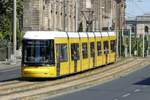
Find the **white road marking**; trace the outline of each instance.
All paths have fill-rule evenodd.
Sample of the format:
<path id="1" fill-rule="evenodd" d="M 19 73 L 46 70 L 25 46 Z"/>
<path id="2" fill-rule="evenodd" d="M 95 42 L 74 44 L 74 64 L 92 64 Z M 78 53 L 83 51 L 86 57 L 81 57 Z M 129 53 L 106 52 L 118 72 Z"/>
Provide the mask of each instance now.
<path id="1" fill-rule="evenodd" d="M 127 97 L 131 95 L 132 94 L 128 93 L 122 96 L 123 98 Z"/>
<path id="2" fill-rule="evenodd" d="M 149 87 L 145 85 L 141 87 L 145 88 L 147 87 Z"/>
<path id="3" fill-rule="evenodd" d="M 115 99 L 113 100 L 117 100 L 119 99 Z"/>
<path id="4" fill-rule="evenodd" d="M 135 92 L 140 92 L 141 90 L 140 89 L 136 89 L 136 90 L 133 91 Z"/>

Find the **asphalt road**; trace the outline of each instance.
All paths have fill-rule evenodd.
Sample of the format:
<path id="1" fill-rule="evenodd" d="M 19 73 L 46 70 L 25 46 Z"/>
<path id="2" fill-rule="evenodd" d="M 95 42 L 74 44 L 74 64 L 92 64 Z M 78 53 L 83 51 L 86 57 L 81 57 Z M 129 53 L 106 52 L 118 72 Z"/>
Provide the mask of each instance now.
<path id="1" fill-rule="evenodd" d="M 20 73 L 21 75 L 20 68 L 21 67 L 15 67 L 8 69 L 9 68 L 6 69 L 0 70 L 0 82 L 11 81 L 12 80 L 16 80 L 20 78 Z"/>
<path id="2" fill-rule="evenodd" d="M 68 94 L 67 94 L 53 98 L 49 97 L 48 98 L 47 100 L 150 100 L 150 65 L 142 69 L 126 76 L 122 77 L 119 78 L 119 79 L 97 86 L 84 90 L 78 91 L 79 92 L 75 92 Z"/>

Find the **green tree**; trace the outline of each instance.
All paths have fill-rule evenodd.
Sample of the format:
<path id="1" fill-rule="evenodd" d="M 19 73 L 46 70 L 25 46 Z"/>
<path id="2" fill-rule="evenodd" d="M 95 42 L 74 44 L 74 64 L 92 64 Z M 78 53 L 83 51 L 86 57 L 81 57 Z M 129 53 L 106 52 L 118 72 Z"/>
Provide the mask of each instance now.
<path id="1" fill-rule="evenodd" d="M 0 10 L 1 8 L 0 13 L 0 40 L 6 39 L 6 40 L 10 41 L 10 37 L 12 37 L 12 33 L 13 19 L 13 0 L 0 0 Z M 17 38 L 20 38 L 20 33 L 21 35 L 20 31 L 21 33 L 21 28 L 19 27 L 22 23 L 22 21 L 21 21 L 23 17 L 23 0 L 17 0 Z"/>

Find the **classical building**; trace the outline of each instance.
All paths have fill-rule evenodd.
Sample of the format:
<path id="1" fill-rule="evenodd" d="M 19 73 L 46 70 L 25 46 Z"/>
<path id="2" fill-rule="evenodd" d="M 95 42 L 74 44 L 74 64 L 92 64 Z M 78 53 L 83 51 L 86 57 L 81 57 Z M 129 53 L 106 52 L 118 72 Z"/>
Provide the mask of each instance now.
<path id="1" fill-rule="evenodd" d="M 131 30 L 133 34 L 136 33 L 138 37 L 139 36 L 145 34 L 150 34 L 150 14 L 148 14 L 141 16 L 137 16 L 136 18 L 132 19 L 127 19 L 126 21 L 127 29 L 131 29 Z"/>
<path id="2" fill-rule="evenodd" d="M 101 31 L 105 30 L 106 31 L 110 29 L 120 29 L 124 24 L 125 0 L 24 0 L 24 15 L 23 22 L 24 31 L 33 30 L 37 30 L 64 31 Z"/>
<path id="3" fill-rule="evenodd" d="M 64 0 L 25 0 L 24 3 L 24 30 L 50 30 L 52 31 L 57 30 L 61 31 L 66 30 L 71 31 L 75 31 L 75 4 L 74 0 L 65 0 L 65 3 Z"/>

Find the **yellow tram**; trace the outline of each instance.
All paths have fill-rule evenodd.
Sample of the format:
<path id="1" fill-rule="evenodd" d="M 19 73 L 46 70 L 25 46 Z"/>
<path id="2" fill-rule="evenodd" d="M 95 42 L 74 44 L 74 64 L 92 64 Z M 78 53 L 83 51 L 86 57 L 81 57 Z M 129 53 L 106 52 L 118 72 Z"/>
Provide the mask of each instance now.
<path id="1" fill-rule="evenodd" d="M 26 32 L 23 39 L 22 60 L 22 65 L 21 69 L 22 77 L 39 78 L 53 78 L 67 75 L 75 73 L 84 71 L 90 69 L 102 66 L 116 61 L 116 36 L 114 32 L 64 32 L 44 31 L 29 31 L 27 32 Z"/>

